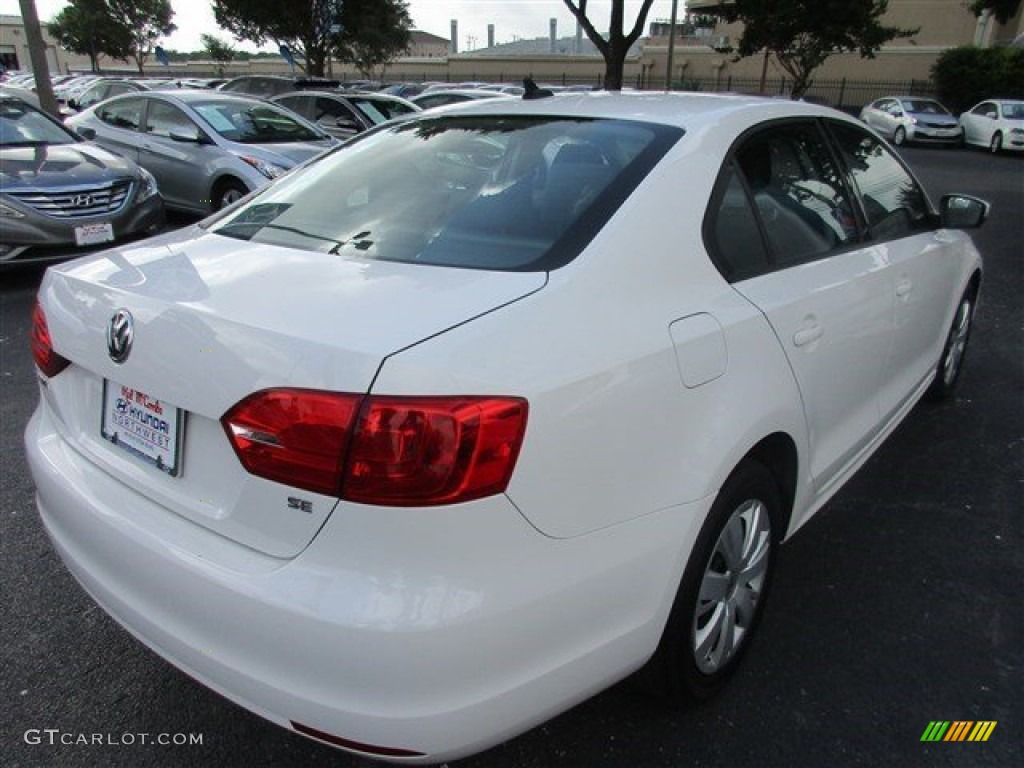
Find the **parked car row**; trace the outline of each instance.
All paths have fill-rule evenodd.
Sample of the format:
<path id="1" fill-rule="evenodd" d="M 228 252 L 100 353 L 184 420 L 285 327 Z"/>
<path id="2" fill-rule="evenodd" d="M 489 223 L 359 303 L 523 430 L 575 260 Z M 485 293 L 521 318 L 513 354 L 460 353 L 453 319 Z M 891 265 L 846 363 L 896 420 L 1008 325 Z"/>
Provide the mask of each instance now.
<path id="1" fill-rule="evenodd" d="M 860 119 L 878 131 L 898 147 L 906 143 L 941 144 L 952 146 L 970 145 L 986 148 L 995 153 L 1002 151 L 1024 151 L 1024 101 L 1005 99 L 988 99 L 956 117 L 937 100 L 921 97 L 893 96 L 878 99 L 865 106 L 860 113 Z"/>

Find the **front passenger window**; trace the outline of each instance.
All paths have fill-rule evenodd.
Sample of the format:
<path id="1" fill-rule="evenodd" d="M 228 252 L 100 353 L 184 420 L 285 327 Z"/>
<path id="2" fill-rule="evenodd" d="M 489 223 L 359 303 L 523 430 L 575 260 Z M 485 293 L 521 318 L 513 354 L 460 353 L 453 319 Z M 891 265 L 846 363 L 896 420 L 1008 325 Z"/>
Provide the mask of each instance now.
<path id="1" fill-rule="evenodd" d="M 906 236 L 930 225 L 929 207 L 923 191 L 902 165 L 883 144 L 868 133 L 853 125 L 832 123 L 831 128 L 839 146 L 840 152 L 861 195 L 871 235 L 878 240 L 888 240 Z"/>
<path id="2" fill-rule="evenodd" d="M 173 105 L 151 99 L 147 116 L 147 132 L 154 136 L 170 138 L 172 133 L 176 132 L 186 135 L 194 135 L 198 133 L 198 128 L 187 115 Z"/>

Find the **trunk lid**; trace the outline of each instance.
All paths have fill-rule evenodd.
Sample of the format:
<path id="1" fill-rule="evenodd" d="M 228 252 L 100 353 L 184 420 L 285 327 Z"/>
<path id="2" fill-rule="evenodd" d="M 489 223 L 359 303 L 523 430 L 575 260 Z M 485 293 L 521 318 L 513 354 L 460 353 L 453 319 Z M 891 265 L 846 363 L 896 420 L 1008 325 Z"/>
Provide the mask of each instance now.
<path id="1" fill-rule="evenodd" d="M 308 544 L 335 505 L 337 500 L 248 475 L 240 464 L 220 424 L 220 417 L 245 396 L 265 388 L 287 387 L 367 393 L 383 360 L 389 355 L 542 288 L 547 278 L 544 273 L 503 273 L 368 261 L 233 240 L 194 227 L 125 248 L 105 252 L 50 269 L 39 292 L 56 351 L 74 364 L 42 389 L 64 438 L 111 474 L 182 516 L 259 551 L 282 558 L 294 556 Z M 161 418 L 181 412 L 180 470 L 175 477 L 146 462 L 140 454 L 103 438 L 116 392 L 129 392 Z M 106 337 L 114 314 L 123 309 L 133 315 L 134 337 L 130 354 L 122 363 L 113 362 Z"/>

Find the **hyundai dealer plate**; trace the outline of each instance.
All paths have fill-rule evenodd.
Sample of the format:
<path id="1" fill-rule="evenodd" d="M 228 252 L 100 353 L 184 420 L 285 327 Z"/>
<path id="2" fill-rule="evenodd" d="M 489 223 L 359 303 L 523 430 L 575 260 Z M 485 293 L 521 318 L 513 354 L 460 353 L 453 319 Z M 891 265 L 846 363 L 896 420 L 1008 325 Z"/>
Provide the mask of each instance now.
<path id="1" fill-rule="evenodd" d="M 105 380 L 104 385 L 101 429 L 103 437 L 159 470 L 173 476 L 178 476 L 180 470 L 181 446 L 184 421 L 184 415 L 181 409 L 170 405 L 139 390 L 110 381 Z"/>
<path id="2" fill-rule="evenodd" d="M 74 227 L 76 245 L 81 246 L 100 244 L 114 241 L 114 235 L 111 223 L 93 223 Z"/>

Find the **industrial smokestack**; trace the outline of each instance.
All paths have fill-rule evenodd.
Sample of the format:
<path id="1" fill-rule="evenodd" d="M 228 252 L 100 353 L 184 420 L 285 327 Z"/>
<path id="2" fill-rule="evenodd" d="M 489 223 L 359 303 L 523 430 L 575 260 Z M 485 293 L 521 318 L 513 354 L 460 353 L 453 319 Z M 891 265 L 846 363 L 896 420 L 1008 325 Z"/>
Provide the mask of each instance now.
<path id="1" fill-rule="evenodd" d="M 494 24 L 488 24 L 487 29 L 487 34 L 488 48 L 493 48 L 495 44 L 495 29 Z"/>
<path id="2" fill-rule="evenodd" d="M 451 54 L 458 54 L 458 23 L 457 19 L 451 19 Z"/>
<path id="3" fill-rule="evenodd" d="M 575 33 L 575 44 L 574 53 L 578 55 L 582 53 L 582 27 L 577 19 Z"/>
<path id="4" fill-rule="evenodd" d="M 557 31 L 557 18 L 550 18 L 550 53 L 553 54 L 556 52 Z"/>

